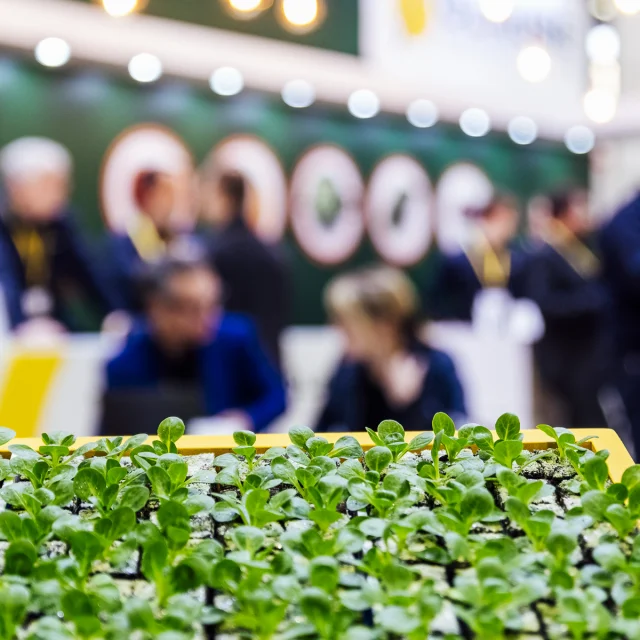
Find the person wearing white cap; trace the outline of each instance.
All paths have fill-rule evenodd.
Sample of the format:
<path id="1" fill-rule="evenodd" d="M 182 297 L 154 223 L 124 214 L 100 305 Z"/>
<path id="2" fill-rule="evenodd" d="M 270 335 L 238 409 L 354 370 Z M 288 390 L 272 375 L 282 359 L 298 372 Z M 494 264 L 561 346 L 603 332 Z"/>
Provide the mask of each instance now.
<path id="1" fill-rule="evenodd" d="M 79 296 L 103 316 L 114 308 L 112 296 L 90 259 L 89 254 L 71 219 L 68 202 L 70 193 L 73 164 L 69 151 L 57 142 L 46 138 L 28 137 L 13 141 L 0 151 L 0 177 L 6 196 L 5 206 L 0 209 L 0 287 L 3 291 L 11 325 L 16 327 L 33 318 L 47 316 L 54 319 L 67 328 L 73 328 L 68 316 L 68 305 L 70 298 Z"/>

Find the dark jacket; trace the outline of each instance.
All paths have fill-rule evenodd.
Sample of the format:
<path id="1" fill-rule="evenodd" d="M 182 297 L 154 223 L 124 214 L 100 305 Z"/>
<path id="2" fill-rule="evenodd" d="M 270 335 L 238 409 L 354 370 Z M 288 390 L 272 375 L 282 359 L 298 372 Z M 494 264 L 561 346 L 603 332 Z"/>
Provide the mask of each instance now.
<path id="1" fill-rule="evenodd" d="M 605 278 L 612 293 L 616 336 L 619 350 L 622 354 L 640 353 L 640 193 L 635 199 L 621 209 L 609 223 L 603 228 L 600 236 Z"/>
<path id="2" fill-rule="evenodd" d="M 550 245 L 545 245 L 532 258 L 529 273 L 529 287 L 528 296 L 538 304 L 545 321 L 545 335 L 535 346 L 534 351 L 541 378 L 550 391 L 558 395 L 567 405 L 572 427 L 591 427 L 604 425 L 604 418 L 598 404 L 598 393 L 612 380 L 612 360 L 613 340 L 610 316 L 610 298 L 607 290 L 599 275 L 584 277 L 575 270 L 567 260 Z"/>
<path id="3" fill-rule="evenodd" d="M 253 319 L 257 326 L 261 340 L 276 363 L 280 364 L 280 338 L 283 331 L 289 323 L 290 315 L 291 297 L 289 273 L 285 261 L 276 253 L 276 249 L 266 245 L 253 234 L 239 216 L 236 220 L 218 234 L 210 241 L 211 259 L 214 266 L 220 275 L 225 285 L 225 307 L 228 311 L 245 314 Z"/>
<path id="4" fill-rule="evenodd" d="M 111 285 L 118 294 L 120 307 L 134 313 L 139 313 L 142 309 L 142 303 L 140 299 L 138 283 L 143 269 L 143 262 L 129 236 L 121 234 L 112 234 L 107 237 L 106 242 L 105 258 L 108 262 Z"/>
<path id="5" fill-rule="evenodd" d="M 205 398 L 206 409 L 209 415 L 214 416 L 228 410 L 241 410 L 249 415 L 257 432 L 264 429 L 285 410 L 286 401 L 283 380 L 274 368 L 261 347 L 253 325 L 249 320 L 232 314 L 225 314 L 211 341 L 197 350 L 199 378 Z M 161 383 L 158 364 L 161 357 L 159 349 L 146 326 L 142 325 L 129 336 L 122 352 L 107 364 L 107 381 L 109 390 L 158 389 Z"/>
<path id="6" fill-rule="evenodd" d="M 342 431 L 347 432 L 362 431 L 367 427 L 375 429 L 383 419 L 394 419 L 401 423 L 406 429 L 420 431 L 431 430 L 432 420 L 435 413 L 444 412 L 458 418 L 466 414 L 464 394 L 452 360 L 448 355 L 419 343 L 415 343 L 411 350 L 429 363 L 421 394 L 414 403 L 401 409 L 389 407 L 380 390 L 371 380 L 364 366 L 360 364 L 344 361 L 340 364 L 329 385 L 328 398 L 317 425 L 317 431 Z"/>
<path id="7" fill-rule="evenodd" d="M 75 296 L 79 296 L 102 316 L 117 307 L 117 298 L 109 287 L 100 267 L 92 259 L 89 251 L 74 224 L 70 213 L 66 212 L 57 219 L 48 223 L 34 227 L 47 236 L 47 241 L 50 248 L 50 259 L 46 268 L 47 274 L 47 282 L 43 284 L 53 298 L 53 317 L 72 329 L 67 306 Z M 26 319 L 22 306 L 22 297 L 28 287 L 23 263 L 13 241 L 10 227 L 6 217 L 0 217 L 0 285 L 4 294 L 11 325 L 16 326 Z M 15 225 L 29 228 L 26 224 L 15 221 Z"/>
<path id="8" fill-rule="evenodd" d="M 484 288 L 466 254 L 461 253 L 456 255 L 443 255 L 437 268 L 434 283 L 426 295 L 427 311 L 430 318 L 437 320 L 452 320 L 471 321 L 474 298 Z M 511 266 L 507 290 L 516 298 L 525 296 L 526 284 L 527 256 L 522 250 L 512 249 L 511 254 Z"/>

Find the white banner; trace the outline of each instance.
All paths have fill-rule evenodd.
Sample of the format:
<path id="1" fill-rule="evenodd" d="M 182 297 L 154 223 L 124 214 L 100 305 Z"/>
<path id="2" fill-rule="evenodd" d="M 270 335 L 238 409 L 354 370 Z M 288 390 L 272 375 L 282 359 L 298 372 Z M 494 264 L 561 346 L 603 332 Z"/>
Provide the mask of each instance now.
<path id="1" fill-rule="evenodd" d="M 514 0 L 514 11 L 504 23 L 492 23 L 481 13 L 481 0 L 361 0 L 361 51 L 373 71 L 393 73 L 396 78 L 414 82 L 416 90 L 435 101 L 447 104 L 460 103 L 488 108 L 504 108 L 506 102 L 514 111 L 529 115 L 547 111 L 563 112 L 579 109 L 581 97 L 587 83 L 584 37 L 588 22 L 584 0 Z M 546 79 L 538 83 L 527 82 L 519 75 L 516 59 L 523 47 L 537 44 L 544 45 L 551 56 L 551 69 Z"/>

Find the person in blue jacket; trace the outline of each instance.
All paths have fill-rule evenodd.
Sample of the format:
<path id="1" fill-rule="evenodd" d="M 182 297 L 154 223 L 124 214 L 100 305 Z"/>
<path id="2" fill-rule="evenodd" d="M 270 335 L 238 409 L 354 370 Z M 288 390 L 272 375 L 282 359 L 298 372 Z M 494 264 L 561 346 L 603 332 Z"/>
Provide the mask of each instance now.
<path id="1" fill-rule="evenodd" d="M 605 278 L 612 294 L 615 336 L 616 340 L 617 380 L 635 443 L 636 455 L 640 455 L 640 193 L 633 200 L 621 208 L 609 223 L 602 228 L 600 238 Z"/>
<path id="2" fill-rule="evenodd" d="M 327 287 L 326 304 L 330 315 L 344 336 L 346 351 L 329 385 L 326 403 L 317 424 L 317 431 L 361 431 L 368 427 L 375 429 L 382 420 L 396 419 L 408 430 L 430 430 L 434 414 L 443 411 L 459 421 L 466 413 L 464 394 L 453 362 L 447 354 L 436 350 L 421 341 L 418 334 L 418 297 L 412 282 L 399 270 L 388 267 L 375 267 L 338 277 Z"/>
<path id="3" fill-rule="evenodd" d="M 107 391 L 157 389 L 160 394 L 164 385 L 196 388 L 202 390 L 206 415 L 230 417 L 242 422 L 246 429 L 261 431 L 285 410 L 285 388 L 282 378 L 260 344 L 255 327 L 250 320 L 242 316 L 224 313 L 220 303 L 222 286 L 219 278 L 205 262 L 168 257 L 150 268 L 145 287 L 145 321 L 131 332 L 122 350 L 107 366 Z"/>
<path id="4" fill-rule="evenodd" d="M 117 306 L 117 300 L 99 267 L 91 258 L 90 252 L 74 223 L 68 205 L 72 168 L 72 159 L 67 149 L 52 140 L 41 138 L 21 138 L 7 145 L 0 153 L 0 174 L 6 193 L 6 205 L 0 209 L 0 289 L 11 325 L 14 329 L 36 316 L 48 316 L 67 329 L 76 329 L 70 309 L 75 300 L 80 300 L 102 318 Z"/>

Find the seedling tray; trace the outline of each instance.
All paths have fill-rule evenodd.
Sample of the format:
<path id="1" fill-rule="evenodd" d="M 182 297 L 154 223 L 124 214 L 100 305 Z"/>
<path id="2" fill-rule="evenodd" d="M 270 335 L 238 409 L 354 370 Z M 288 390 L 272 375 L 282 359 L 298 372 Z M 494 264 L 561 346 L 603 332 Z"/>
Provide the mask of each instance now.
<path id="1" fill-rule="evenodd" d="M 173 417 L 160 424 L 157 438 L 74 439 L 69 433 L 43 434 L 43 439 L 16 439 L 0 447 L 0 640 L 118 640 L 122 637 L 208 640 L 640 640 L 640 471 L 613 430 L 556 430 L 546 426 L 521 433 L 518 418 L 507 413 L 496 422 L 496 432 L 471 424 L 457 432 L 449 416 L 436 414 L 433 433 L 408 433 L 392 420 L 364 433 L 316 435 L 302 426 L 284 434 L 183 437 L 184 424 Z M 0 442 L 6 442 L 13 432 L 0 428 Z"/>
<path id="2" fill-rule="evenodd" d="M 620 482 L 623 472 L 635 463 L 617 433 L 611 429 L 571 429 L 577 440 L 590 436 L 596 437 L 583 445 L 594 451 L 607 450 L 611 453 L 608 462 L 611 482 Z M 190 436 L 186 435 L 179 440 L 179 450 L 182 455 L 194 455 L 208 453 L 219 455 L 230 452 L 236 445 L 232 436 Z M 532 451 L 557 447 L 552 438 L 536 429 L 523 430 L 525 449 Z M 258 434 L 255 445 L 259 454 L 273 447 L 285 447 L 291 443 L 286 433 L 278 434 Z M 333 444 L 344 435 L 354 436 L 365 451 L 374 446 L 366 432 L 349 433 L 332 433 L 320 434 Z M 10 444 L 24 444 L 36 449 L 41 443 L 40 438 L 15 438 Z M 71 449 L 72 451 L 87 443 L 95 441 L 95 437 L 80 437 Z M 0 447 L 0 456 L 9 458 L 8 444 Z M 406 432 L 407 441 L 417 436 L 419 432 Z M 498 436 L 494 431 L 494 440 Z M 147 442 L 152 442 L 151 436 Z"/>

